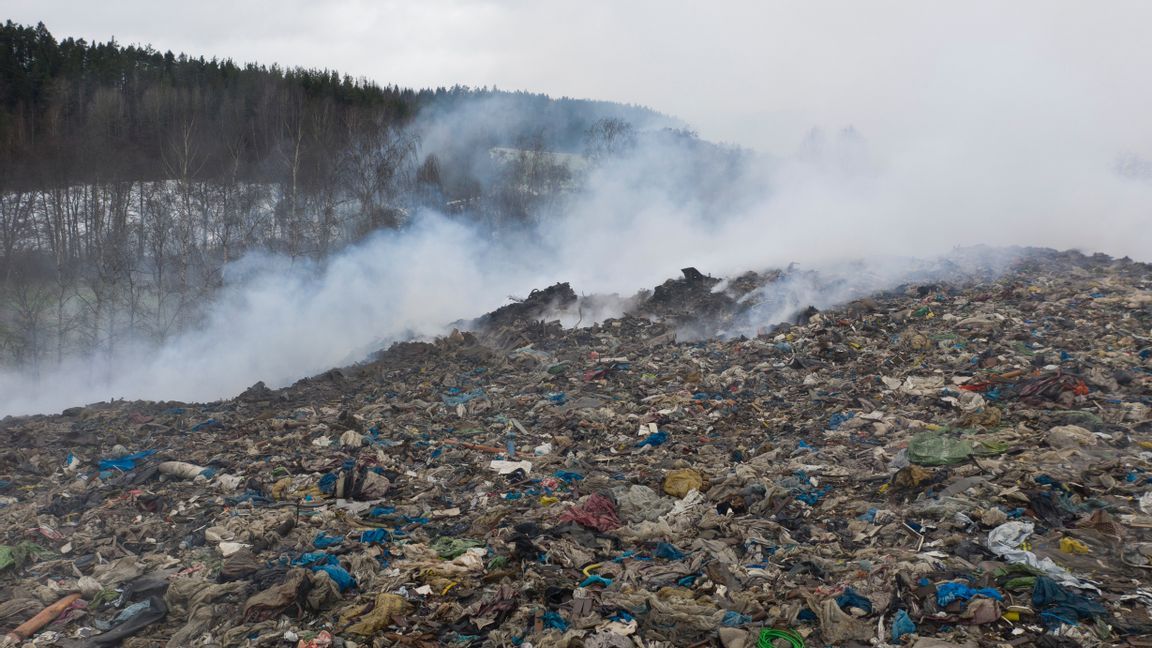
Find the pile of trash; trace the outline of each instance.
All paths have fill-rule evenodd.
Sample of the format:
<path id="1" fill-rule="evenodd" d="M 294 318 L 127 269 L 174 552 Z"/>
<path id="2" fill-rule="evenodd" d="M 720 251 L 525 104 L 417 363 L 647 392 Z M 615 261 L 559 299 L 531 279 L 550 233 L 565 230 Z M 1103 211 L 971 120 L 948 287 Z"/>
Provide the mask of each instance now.
<path id="1" fill-rule="evenodd" d="M 626 316 L 575 329 L 516 317 L 544 313 L 533 304 L 503 311 L 481 330 L 394 346 L 367 363 L 322 374 L 277 391 L 258 384 L 232 400 L 207 404 L 119 402 L 69 409 L 61 415 L 4 419 L 0 427 L 8 448 L 0 457 L 0 623 L 8 644 L 43 646 L 558 646 L 562 647 L 771 646 L 1149 646 L 1152 637 L 1152 267 L 1124 259 L 1051 252 L 1029 256 L 997 279 L 911 285 L 824 311 L 805 310 L 796 321 L 751 338 L 676 341 L 687 298 L 704 300 L 713 314 L 725 308 L 710 278 L 694 273 L 655 292 L 645 308 L 672 316 Z M 540 304 L 572 301 L 567 286 L 533 297 Z"/>

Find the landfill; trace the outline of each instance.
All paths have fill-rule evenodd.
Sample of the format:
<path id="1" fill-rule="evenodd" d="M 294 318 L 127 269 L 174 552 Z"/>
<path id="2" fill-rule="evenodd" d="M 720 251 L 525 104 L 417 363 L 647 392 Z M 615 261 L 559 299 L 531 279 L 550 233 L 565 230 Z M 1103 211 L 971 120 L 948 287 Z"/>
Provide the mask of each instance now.
<path id="1" fill-rule="evenodd" d="M 787 273 L 750 274 L 726 285 L 693 269 L 655 289 L 622 317 L 566 329 L 547 315 L 577 300 L 573 288 L 559 283 L 436 340 L 398 343 L 367 361 L 272 390 L 259 383 L 233 399 L 207 404 L 117 401 L 0 422 L 7 449 L 0 457 L 0 633 L 6 646 L 282 646 L 298 648 L 392 646 L 724 647 L 815 646 L 1151 646 L 1152 629 L 1152 267 L 1123 258 L 1035 250 L 1002 273 L 898 286 L 827 310 L 803 309 L 790 321 L 743 336 L 714 335 L 750 307 L 742 297 Z"/>

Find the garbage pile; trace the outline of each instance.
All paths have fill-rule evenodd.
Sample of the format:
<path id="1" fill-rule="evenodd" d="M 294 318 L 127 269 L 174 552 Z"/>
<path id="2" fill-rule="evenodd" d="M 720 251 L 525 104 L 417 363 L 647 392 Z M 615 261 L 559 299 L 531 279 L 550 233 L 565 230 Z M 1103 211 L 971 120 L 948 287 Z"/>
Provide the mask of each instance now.
<path id="1" fill-rule="evenodd" d="M 771 646 L 1149 646 L 1152 631 L 1152 268 L 1124 259 L 1050 252 L 1031 255 L 997 280 L 910 285 L 802 318 L 753 338 L 676 341 L 680 320 L 627 316 L 573 329 L 501 315 L 493 328 L 393 346 L 368 363 L 322 374 L 277 391 L 258 384 L 232 400 L 207 404 L 115 402 L 2 421 L 7 450 L 0 456 L 0 622 L 8 644 L 43 646 L 558 646 L 562 647 Z M 676 291 L 715 301 L 709 278 L 687 274 L 648 307 L 682 314 Z M 539 297 L 570 301 L 571 288 Z"/>

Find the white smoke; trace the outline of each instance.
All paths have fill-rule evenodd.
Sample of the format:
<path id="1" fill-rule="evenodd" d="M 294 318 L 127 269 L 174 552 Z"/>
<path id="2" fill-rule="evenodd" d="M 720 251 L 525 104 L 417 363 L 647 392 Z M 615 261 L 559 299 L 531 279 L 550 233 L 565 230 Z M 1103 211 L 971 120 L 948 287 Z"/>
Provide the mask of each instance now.
<path id="1" fill-rule="evenodd" d="M 229 397 L 261 379 L 273 387 L 361 358 L 365 351 L 402 338 L 442 334 L 449 322 L 481 314 L 533 289 L 568 280 L 579 293 L 630 293 L 654 286 L 689 265 L 719 276 L 798 263 L 827 277 L 853 278 L 844 291 L 788 297 L 824 306 L 916 277 L 922 268 L 908 258 L 933 259 L 959 246 L 986 244 L 1075 248 L 1152 261 L 1152 184 L 1115 171 L 1118 151 L 1080 135 L 1075 142 L 1062 139 L 1061 120 L 1048 118 L 1008 135 L 942 127 L 888 149 L 852 131 L 807 138 L 797 154 L 774 157 L 744 153 L 742 165 L 709 165 L 659 140 L 590 172 L 584 189 L 531 227 L 491 230 L 434 212 L 419 212 L 406 230 L 382 232 L 320 265 L 252 254 L 228 269 L 226 282 L 200 328 L 173 337 L 160 348 L 122 346 L 113 358 L 74 360 L 34 378 L 16 374 L 0 375 L 0 414 L 58 411 L 65 407 L 113 398 L 198 401 Z M 745 322 L 747 330 L 775 323 L 788 308 L 753 310 L 764 320 Z M 588 319 L 614 314 L 609 308 Z"/>

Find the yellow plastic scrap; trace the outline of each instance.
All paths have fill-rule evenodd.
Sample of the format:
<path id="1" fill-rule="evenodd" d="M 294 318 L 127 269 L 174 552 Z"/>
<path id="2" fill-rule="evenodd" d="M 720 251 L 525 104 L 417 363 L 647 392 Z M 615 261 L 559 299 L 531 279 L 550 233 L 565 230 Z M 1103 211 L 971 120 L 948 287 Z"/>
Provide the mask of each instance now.
<path id="1" fill-rule="evenodd" d="M 909 339 L 909 344 L 913 350 L 924 350 L 928 349 L 931 343 L 927 337 L 921 334 L 914 334 Z"/>
<path id="2" fill-rule="evenodd" d="M 305 498 L 309 496 L 314 500 L 323 498 L 324 494 L 317 485 L 314 484 L 296 493 L 296 497 L 301 498 Z"/>
<path id="3" fill-rule="evenodd" d="M 273 499 L 278 500 L 282 500 L 287 499 L 288 492 L 292 484 L 292 480 L 290 477 L 286 477 L 279 480 L 272 485 L 270 492 Z"/>
<path id="4" fill-rule="evenodd" d="M 1060 550 L 1065 553 L 1074 554 L 1087 554 L 1091 552 L 1090 547 L 1086 544 L 1073 538 L 1065 537 L 1060 540 Z"/>
<path id="5" fill-rule="evenodd" d="M 1007 621 L 1016 622 L 1020 620 L 1020 613 L 1016 611 L 1006 611 L 1002 616 L 1003 619 Z"/>
<path id="6" fill-rule="evenodd" d="M 554 496 L 542 495 L 539 500 L 540 504 L 544 506 L 549 506 L 557 503 L 560 501 L 559 497 Z"/>
<path id="7" fill-rule="evenodd" d="M 409 605 L 403 597 L 395 594 L 385 593 L 379 593 L 376 597 L 374 606 L 354 624 L 347 628 L 347 632 L 367 636 L 372 636 L 395 622 L 396 619 L 408 613 Z M 358 606 L 357 613 L 361 612 L 366 606 Z M 348 621 L 350 615 L 341 620 Z"/>
<path id="8" fill-rule="evenodd" d="M 1138 441 L 1136 444 L 1145 449 L 1152 450 L 1152 441 Z"/>
<path id="9" fill-rule="evenodd" d="M 271 497 L 276 500 L 304 499 L 310 496 L 314 500 L 324 499 L 324 493 L 314 484 L 304 489 L 297 491 L 292 490 L 292 477 L 284 477 L 273 484 L 270 490 Z"/>
<path id="10" fill-rule="evenodd" d="M 914 488 L 933 477 L 933 472 L 915 465 L 910 465 L 898 471 L 889 483 L 894 487 L 901 489 L 905 489 Z"/>
<path id="11" fill-rule="evenodd" d="M 687 468 L 669 471 L 666 475 L 663 484 L 663 489 L 666 494 L 679 498 L 683 498 L 692 490 L 700 490 L 703 485 L 703 479 L 699 472 L 693 469 Z"/>

